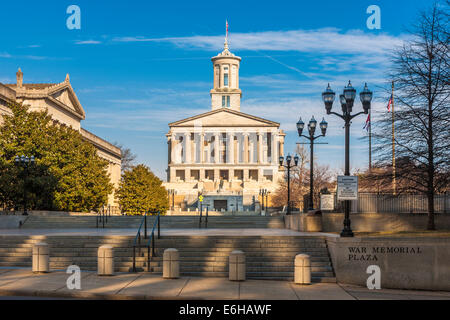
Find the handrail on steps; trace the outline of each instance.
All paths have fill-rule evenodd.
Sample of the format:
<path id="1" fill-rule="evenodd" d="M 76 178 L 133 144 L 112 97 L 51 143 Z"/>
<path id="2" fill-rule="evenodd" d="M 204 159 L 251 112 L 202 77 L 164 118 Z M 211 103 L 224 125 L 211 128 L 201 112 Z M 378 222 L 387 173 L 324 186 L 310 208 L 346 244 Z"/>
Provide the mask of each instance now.
<path id="1" fill-rule="evenodd" d="M 151 253 L 152 253 L 152 257 L 156 255 L 155 252 L 155 241 L 154 235 L 155 229 L 157 226 L 158 238 L 159 240 L 160 236 L 160 211 L 148 211 L 150 212 L 145 212 L 138 229 L 133 245 L 133 264 L 132 271 L 135 272 L 137 271 L 136 266 L 136 247 L 140 248 L 139 249 L 139 254 L 142 247 L 147 247 L 147 271 L 150 272 L 150 261 L 151 263 L 150 254 L 150 247 L 152 248 Z M 147 213 L 157 213 L 157 215 L 152 228 L 150 237 L 147 236 Z M 144 224 L 144 239 L 149 239 L 146 244 L 141 245 L 141 229 Z"/>
<path id="2" fill-rule="evenodd" d="M 96 216 L 96 228 L 98 228 L 100 227 L 100 223 L 102 224 L 102 228 L 105 228 L 105 223 L 109 222 L 108 221 L 108 217 L 112 216 L 111 215 L 110 208 L 109 204 L 106 211 L 104 204 Z"/>
<path id="3" fill-rule="evenodd" d="M 206 207 L 205 218 L 205 228 L 207 228 L 208 221 L 208 217 L 209 207 Z M 203 217 L 203 209 L 202 207 L 200 211 L 199 224 L 199 228 L 201 228 L 202 221 Z"/>

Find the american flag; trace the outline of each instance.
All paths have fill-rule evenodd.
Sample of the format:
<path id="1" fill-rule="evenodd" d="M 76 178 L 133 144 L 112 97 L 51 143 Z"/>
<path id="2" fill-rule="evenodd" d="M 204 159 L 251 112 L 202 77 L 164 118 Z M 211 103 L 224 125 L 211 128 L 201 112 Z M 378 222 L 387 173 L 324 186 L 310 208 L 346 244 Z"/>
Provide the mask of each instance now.
<path id="1" fill-rule="evenodd" d="M 393 102 L 393 95 L 391 94 L 387 107 L 388 112 L 390 112 L 390 108 Z"/>
<path id="2" fill-rule="evenodd" d="M 226 21 L 226 37 L 228 37 L 228 28 L 229 26 L 227 20 Z"/>
<path id="3" fill-rule="evenodd" d="M 364 126 L 363 129 L 366 129 L 368 131 L 370 127 L 371 124 L 370 115 L 369 113 Z"/>

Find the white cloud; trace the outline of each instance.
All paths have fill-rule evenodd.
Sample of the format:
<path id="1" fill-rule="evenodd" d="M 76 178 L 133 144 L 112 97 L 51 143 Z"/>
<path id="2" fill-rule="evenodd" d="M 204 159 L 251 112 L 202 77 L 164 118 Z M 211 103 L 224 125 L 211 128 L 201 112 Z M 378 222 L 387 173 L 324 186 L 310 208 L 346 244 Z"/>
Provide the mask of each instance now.
<path id="1" fill-rule="evenodd" d="M 0 58 L 12 58 L 12 55 L 8 54 L 10 53 L 4 52 L 0 52 Z"/>
<path id="2" fill-rule="evenodd" d="M 405 36 L 396 37 L 386 34 L 379 34 L 365 33 L 359 30 L 352 30 L 345 32 L 335 28 L 322 28 L 324 29 L 306 30 L 270 31 L 243 33 L 233 33 L 230 37 L 229 43 L 233 50 L 254 50 L 277 51 L 291 51 L 340 54 L 343 53 L 382 54 L 396 46 L 401 45 Z M 181 47 L 198 48 L 210 51 L 216 51 L 223 48 L 224 36 L 200 36 L 178 37 L 153 38 L 139 37 L 122 37 L 114 38 L 113 41 L 120 42 L 169 42 Z"/>
<path id="3" fill-rule="evenodd" d="M 92 44 L 99 44 L 103 43 L 101 41 L 93 40 L 78 40 L 74 42 L 76 43 L 75 44 L 79 45 Z"/>

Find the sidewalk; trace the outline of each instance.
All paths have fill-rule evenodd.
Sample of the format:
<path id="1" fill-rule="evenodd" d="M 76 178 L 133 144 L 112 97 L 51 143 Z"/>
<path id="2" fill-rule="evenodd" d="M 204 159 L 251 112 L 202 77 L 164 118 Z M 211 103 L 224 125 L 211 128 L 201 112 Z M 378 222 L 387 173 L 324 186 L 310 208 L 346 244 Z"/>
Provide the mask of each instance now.
<path id="1" fill-rule="evenodd" d="M 378 290 L 371 290 L 362 287 L 329 283 L 320 283 L 304 286 L 285 281 L 249 280 L 242 282 L 232 282 L 225 278 L 207 278 L 185 277 L 170 280 L 164 279 L 159 275 L 140 273 L 124 273 L 109 277 L 100 277 L 94 272 L 81 272 L 81 290 L 69 290 L 65 284 L 70 275 L 62 271 L 56 271 L 46 274 L 33 274 L 30 269 L 19 269 L 0 269 L 0 300 L 5 296 L 26 297 L 96 299 L 161 299 L 220 300 L 245 300 L 249 299 L 268 300 L 362 300 L 371 299 L 395 300 L 441 299 L 450 300 L 450 292 L 438 292 L 382 289 Z"/>
<path id="2" fill-rule="evenodd" d="M 243 236 L 294 236 L 313 237 L 317 236 L 338 237 L 340 236 L 336 234 L 319 232 L 300 232 L 287 229 L 265 228 L 243 228 L 239 229 L 229 228 L 210 228 L 206 229 L 190 228 L 161 228 L 161 236 Z M 81 229 L 0 229 L 0 235 L 5 236 L 36 236 L 40 235 L 45 236 L 136 236 L 137 228 L 130 228 L 124 229 L 116 228 L 106 229 L 98 228 L 100 229 L 93 228 L 85 229 L 79 228 Z"/>

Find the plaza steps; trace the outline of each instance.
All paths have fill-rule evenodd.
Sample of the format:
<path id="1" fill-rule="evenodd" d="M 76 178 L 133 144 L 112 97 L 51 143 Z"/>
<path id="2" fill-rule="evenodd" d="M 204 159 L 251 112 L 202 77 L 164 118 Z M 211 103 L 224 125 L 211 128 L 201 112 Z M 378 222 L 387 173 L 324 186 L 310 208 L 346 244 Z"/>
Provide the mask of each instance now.
<path id="1" fill-rule="evenodd" d="M 25 221 L 22 226 L 23 229 L 69 229 L 92 228 L 96 228 L 96 216 L 84 216 L 80 215 L 74 216 L 38 216 L 31 215 Z M 283 217 L 261 216 L 208 216 L 208 228 L 284 228 Z M 199 216 L 161 216 L 161 228 L 198 228 Z M 132 228 L 137 230 L 142 220 L 142 216 L 110 216 L 105 224 L 105 228 Z M 148 228 L 152 227 L 156 216 L 148 216 Z M 102 227 L 102 223 L 98 224 Z"/>
<path id="2" fill-rule="evenodd" d="M 305 236 L 244 236 L 240 237 L 232 236 L 165 236 L 156 240 L 156 255 L 151 258 L 151 272 L 162 274 L 162 259 L 163 251 L 167 248 L 177 248 L 180 253 L 180 271 L 182 276 L 223 277 L 228 277 L 228 257 L 231 251 L 238 249 L 244 251 L 246 255 L 246 265 L 247 279 L 258 279 L 293 280 L 294 274 L 294 259 L 296 254 L 305 253 L 311 255 L 312 275 L 312 282 L 336 282 L 325 238 L 321 237 Z M 132 268 L 133 252 L 132 245 L 135 237 L 125 236 L 29 236 L 25 237 L 13 236 L 0 236 L 0 267 L 31 267 L 32 244 L 41 241 L 48 242 L 50 249 L 50 269 L 55 270 L 65 270 L 69 265 L 76 264 L 83 270 L 97 270 L 97 250 L 100 245 L 111 244 L 114 248 L 116 272 L 130 272 Z M 137 248 L 136 266 L 139 271 L 147 271 L 147 248 L 142 248 L 139 253 Z"/>

